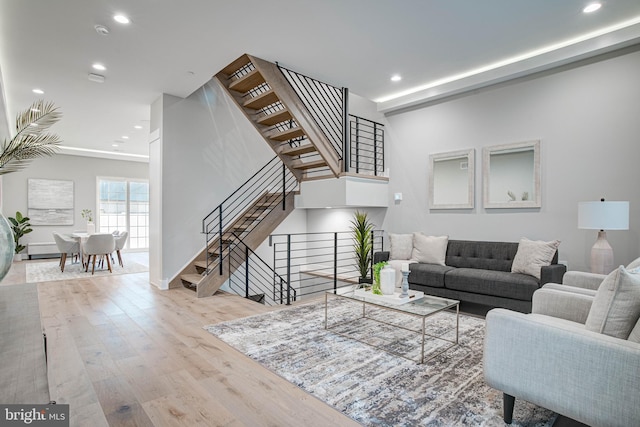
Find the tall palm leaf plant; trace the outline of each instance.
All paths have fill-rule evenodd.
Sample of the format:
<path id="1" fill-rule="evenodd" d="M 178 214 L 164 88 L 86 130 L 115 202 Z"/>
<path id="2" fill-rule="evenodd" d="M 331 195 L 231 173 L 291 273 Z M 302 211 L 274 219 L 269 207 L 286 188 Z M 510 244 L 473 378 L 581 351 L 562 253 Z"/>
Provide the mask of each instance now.
<path id="1" fill-rule="evenodd" d="M 354 241 L 354 250 L 356 261 L 356 266 L 360 274 L 361 278 L 366 279 L 369 275 L 372 258 L 373 243 L 371 234 L 374 226 L 369 220 L 366 212 L 356 211 L 351 222 L 351 227 L 352 237 Z"/>
<path id="2" fill-rule="evenodd" d="M 46 132 L 52 125 L 59 121 L 62 115 L 53 103 L 40 100 L 35 102 L 26 110 L 18 114 L 16 120 L 16 135 L 9 140 L 4 139 L 0 153 L 0 175 L 17 171 L 25 167 L 31 159 L 55 154 L 61 141 L 57 135 Z"/>

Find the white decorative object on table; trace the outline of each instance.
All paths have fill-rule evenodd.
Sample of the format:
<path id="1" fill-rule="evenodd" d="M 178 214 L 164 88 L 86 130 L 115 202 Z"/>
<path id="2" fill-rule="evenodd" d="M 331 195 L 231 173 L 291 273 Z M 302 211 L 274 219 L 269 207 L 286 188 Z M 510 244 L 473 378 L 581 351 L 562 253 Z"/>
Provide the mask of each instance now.
<path id="1" fill-rule="evenodd" d="M 408 268 L 408 263 L 405 271 L 405 266 L 403 263 L 403 268 L 402 275 L 403 273 L 402 287 L 402 291 L 400 295 L 401 298 L 405 298 L 409 296 L 408 292 L 409 288 L 408 281 L 408 277 L 409 273 Z"/>
<path id="2" fill-rule="evenodd" d="M 381 290 L 383 295 L 393 295 L 395 290 L 395 269 L 390 266 L 391 265 L 386 265 L 380 272 L 380 280 Z"/>

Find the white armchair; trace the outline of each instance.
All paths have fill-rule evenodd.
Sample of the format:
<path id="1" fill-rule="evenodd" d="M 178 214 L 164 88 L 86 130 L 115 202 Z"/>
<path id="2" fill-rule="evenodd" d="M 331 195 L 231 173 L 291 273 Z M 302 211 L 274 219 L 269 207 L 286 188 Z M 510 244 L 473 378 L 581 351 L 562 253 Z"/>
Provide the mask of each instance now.
<path id="1" fill-rule="evenodd" d="M 110 257 L 110 255 L 115 249 L 115 240 L 112 234 L 90 234 L 83 246 L 83 252 L 86 257 L 87 255 L 87 261 L 85 271 L 88 271 L 90 261 L 93 256 L 92 271 L 92 275 L 94 275 L 96 259 L 97 256 L 103 256 L 107 262 L 109 272 L 112 272 Z"/>
<path id="2" fill-rule="evenodd" d="M 118 260 L 121 267 L 123 267 L 123 262 L 122 257 L 120 252 L 124 247 L 128 238 L 129 231 L 125 231 L 118 234 L 119 235 L 114 235 L 115 239 L 115 250 L 117 253 Z"/>
<path id="3" fill-rule="evenodd" d="M 534 293 L 531 315 L 502 309 L 491 310 L 486 316 L 486 335 L 484 345 L 484 373 L 487 384 L 504 393 L 504 421 L 511 424 L 515 398 L 531 402 L 588 425 L 604 427 L 640 425 L 640 321 L 637 316 L 638 304 L 634 302 L 629 316 L 627 330 L 628 339 L 595 332 L 592 327 L 593 317 L 589 319 L 592 307 L 600 306 L 603 298 L 593 288 L 597 289 L 603 277 L 568 273 L 564 276 L 571 285 L 584 285 L 584 287 L 568 286 L 564 279 L 562 284 L 548 284 Z M 607 278 L 601 293 L 616 279 Z M 633 286 L 640 286 L 636 277 Z"/>
<path id="4" fill-rule="evenodd" d="M 60 267 L 62 272 L 64 272 L 67 256 L 68 254 L 72 254 L 72 259 L 74 255 L 78 256 L 80 251 L 80 246 L 78 241 L 74 239 L 64 236 L 56 232 L 53 232 L 53 236 L 57 247 L 61 255 L 60 258 Z"/>

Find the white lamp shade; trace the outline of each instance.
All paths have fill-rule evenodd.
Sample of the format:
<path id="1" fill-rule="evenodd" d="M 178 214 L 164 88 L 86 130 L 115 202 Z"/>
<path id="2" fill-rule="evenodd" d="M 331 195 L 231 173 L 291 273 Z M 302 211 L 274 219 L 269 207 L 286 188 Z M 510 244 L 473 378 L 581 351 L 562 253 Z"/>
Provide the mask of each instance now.
<path id="1" fill-rule="evenodd" d="M 629 201 L 591 201 L 589 202 L 579 202 L 578 217 L 578 229 L 584 229 L 611 230 L 629 230 Z"/>

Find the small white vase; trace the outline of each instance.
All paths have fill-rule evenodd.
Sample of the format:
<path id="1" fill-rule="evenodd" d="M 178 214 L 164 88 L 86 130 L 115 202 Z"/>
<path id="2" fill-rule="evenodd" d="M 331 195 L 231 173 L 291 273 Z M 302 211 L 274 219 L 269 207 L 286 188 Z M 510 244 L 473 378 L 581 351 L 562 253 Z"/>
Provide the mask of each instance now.
<path id="1" fill-rule="evenodd" d="M 14 254 L 13 258 L 13 262 L 18 262 L 22 261 L 22 254 Z"/>
<path id="2" fill-rule="evenodd" d="M 391 265 L 386 265 L 380 272 L 380 284 L 383 295 L 393 295 L 395 290 L 395 269 L 390 266 Z"/>
<path id="3" fill-rule="evenodd" d="M 87 234 L 94 234 L 95 232 L 95 224 L 92 222 L 87 222 Z"/>

